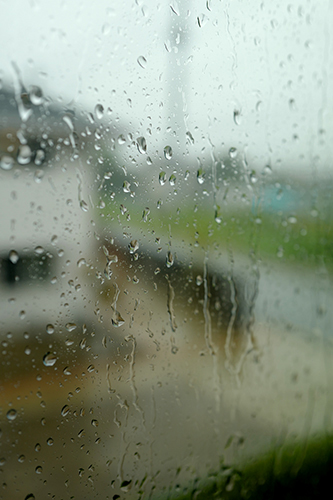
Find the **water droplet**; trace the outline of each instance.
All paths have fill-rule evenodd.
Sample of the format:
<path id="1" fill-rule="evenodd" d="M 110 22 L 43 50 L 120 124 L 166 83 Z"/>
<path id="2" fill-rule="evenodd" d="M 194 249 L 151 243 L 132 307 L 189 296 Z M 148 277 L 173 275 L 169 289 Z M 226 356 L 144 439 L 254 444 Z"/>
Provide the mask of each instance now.
<path id="1" fill-rule="evenodd" d="M 55 362 L 56 364 L 57 359 L 55 355 L 49 352 L 48 353 L 44 355 L 43 360 L 43 364 L 48 367 L 54 366 Z"/>
<path id="2" fill-rule="evenodd" d="M 137 139 L 137 145 L 138 151 L 142 154 L 146 154 L 147 150 L 147 146 L 146 139 L 142 136 Z"/>
<path id="3" fill-rule="evenodd" d="M 268 175 L 272 174 L 272 169 L 270 165 L 266 165 L 264 168 L 264 174 Z"/>
<path id="4" fill-rule="evenodd" d="M 250 180 L 252 184 L 255 184 L 258 180 L 256 173 L 254 170 L 252 170 L 249 177 L 250 177 Z"/>
<path id="5" fill-rule="evenodd" d="M 35 469 L 35 471 L 37 474 L 41 474 L 43 472 L 43 468 L 41 466 L 37 466 Z"/>
<path id="6" fill-rule="evenodd" d="M 41 88 L 37 86 L 32 86 L 29 93 L 30 95 L 30 99 L 32 103 L 33 104 L 37 106 L 41 105 L 42 104 L 44 100 L 43 98 L 43 94 Z"/>
<path id="7" fill-rule="evenodd" d="M 130 193 L 130 183 L 128 181 L 124 181 L 123 184 L 123 192 L 128 193 Z"/>
<path id="8" fill-rule="evenodd" d="M 90 365 L 87 367 L 87 371 L 90 373 L 94 372 L 95 370 L 95 369 L 94 365 Z"/>
<path id="9" fill-rule="evenodd" d="M 45 172 L 44 170 L 38 169 L 37 169 L 34 174 L 34 179 L 36 183 L 41 183 L 42 180 L 44 176 Z"/>
<path id="10" fill-rule="evenodd" d="M 91 421 L 91 425 L 95 427 L 98 427 L 99 423 L 98 420 L 94 419 Z"/>
<path id="11" fill-rule="evenodd" d="M 86 265 L 86 260 L 83 258 L 82 258 L 77 261 L 77 265 L 79 268 L 85 265 Z"/>
<path id="12" fill-rule="evenodd" d="M 39 246 L 35 247 L 34 251 L 36 255 L 42 255 L 44 252 L 44 248 L 42 246 Z"/>
<path id="13" fill-rule="evenodd" d="M 47 441 L 46 441 L 49 446 L 52 446 L 54 444 L 54 440 L 52 438 L 48 438 Z"/>
<path id="14" fill-rule="evenodd" d="M 126 141 L 126 139 L 124 135 L 122 133 L 118 138 L 118 143 L 119 145 L 123 145 Z"/>
<path id="15" fill-rule="evenodd" d="M 35 447 L 35 451 L 37 452 L 41 451 L 41 447 L 40 443 L 36 443 Z"/>
<path id="16" fill-rule="evenodd" d="M 31 354 L 31 350 L 28 345 L 25 349 L 25 351 L 24 351 L 26 355 L 30 355 Z"/>
<path id="17" fill-rule="evenodd" d="M 25 500 L 35 500 L 35 496 L 31 493 L 32 494 L 28 494 L 25 498 Z"/>
<path id="18" fill-rule="evenodd" d="M 187 138 L 187 142 L 191 144 L 194 144 L 194 139 L 191 133 L 192 132 L 187 131 L 186 134 Z"/>
<path id="19" fill-rule="evenodd" d="M 174 261 L 173 254 L 169 251 L 166 258 L 166 265 L 169 269 L 174 263 Z"/>
<path id="20" fill-rule="evenodd" d="M 159 175 L 159 182 L 162 187 L 166 182 L 167 178 L 166 176 L 166 172 L 162 171 Z"/>
<path id="21" fill-rule="evenodd" d="M 22 165 L 25 165 L 30 163 L 32 154 L 30 147 L 27 145 L 21 145 L 19 148 L 17 158 L 18 163 Z"/>
<path id="22" fill-rule="evenodd" d="M 35 159 L 34 161 L 35 165 L 39 166 L 44 162 L 45 158 L 45 154 L 44 150 L 40 149 L 38 149 L 36 153 Z"/>
<path id="23" fill-rule="evenodd" d="M 235 147 L 231 147 L 229 150 L 229 155 L 231 159 L 235 159 L 237 156 L 238 152 L 236 148 Z"/>
<path id="24" fill-rule="evenodd" d="M 101 104 L 97 104 L 95 107 L 95 114 L 97 119 L 100 120 L 103 118 L 104 112 L 104 108 Z"/>
<path id="25" fill-rule="evenodd" d="M 166 146 L 164 149 L 164 155 L 167 160 L 170 160 L 172 157 L 173 151 L 172 153 L 172 148 L 170 146 Z"/>
<path id="26" fill-rule="evenodd" d="M 26 457 L 24 456 L 26 455 L 21 454 L 23 455 L 20 455 L 18 459 L 19 463 L 23 463 L 24 462 Z"/>
<path id="27" fill-rule="evenodd" d="M 114 316 L 111 321 L 113 326 L 115 327 L 119 327 L 123 325 L 125 322 L 121 315 L 118 311 L 114 311 Z"/>
<path id="28" fill-rule="evenodd" d="M 134 254 L 139 248 L 139 244 L 137 240 L 132 240 L 129 245 L 129 250 L 131 254 Z"/>
<path id="29" fill-rule="evenodd" d="M 147 222 L 148 218 L 148 216 L 150 213 L 150 209 L 147 207 L 146 207 L 143 212 L 142 219 L 145 222 Z"/>
<path id="30" fill-rule="evenodd" d="M 122 481 L 122 482 L 120 487 L 122 491 L 127 492 L 130 490 L 130 486 L 132 482 L 131 480 L 126 480 Z"/>
<path id="31" fill-rule="evenodd" d="M 17 415 L 17 411 L 14 409 L 10 409 L 7 413 L 6 415 L 8 420 L 10 421 L 14 421 L 16 419 Z"/>
<path id="32" fill-rule="evenodd" d="M 235 124 L 238 125 L 240 125 L 242 120 L 241 113 L 239 110 L 234 110 L 233 116 Z"/>
<path id="33" fill-rule="evenodd" d="M 199 286 L 203 283 L 203 279 L 202 276 L 198 275 L 196 278 L 196 285 Z"/>
<path id="34" fill-rule="evenodd" d="M 88 205 L 84 200 L 80 200 L 80 209 L 81 207 L 82 211 L 87 212 L 89 209 Z"/>
<path id="35" fill-rule="evenodd" d="M 11 250 L 9 254 L 9 260 L 14 264 L 16 264 L 17 263 L 19 259 L 19 255 L 18 254 L 15 250 Z"/>
<path id="36" fill-rule="evenodd" d="M 146 68 L 147 61 L 145 57 L 143 56 L 139 56 L 137 60 L 138 64 L 144 69 Z"/>
<path id="37" fill-rule="evenodd" d="M 172 174 L 169 179 L 169 182 L 171 186 L 175 186 L 176 182 L 176 176 L 173 174 Z"/>
<path id="38" fill-rule="evenodd" d="M 199 184 L 203 184 L 205 180 L 205 172 L 200 168 L 197 172 L 197 180 Z"/>
<path id="39" fill-rule="evenodd" d="M 14 159 L 11 157 L 7 155 L 3 155 L 0 160 L 0 167 L 4 170 L 11 170 L 14 164 Z"/>
<path id="40" fill-rule="evenodd" d="M 70 332 L 71 332 L 77 328 L 77 325 L 74 323 L 67 323 L 65 326 L 66 329 Z"/>
<path id="41" fill-rule="evenodd" d="M 61 415 L 63 416 L 67 416 L 69 414 L 70 410 L 69 406 L 67 405 L 63 406 L 63 407 L 61 411 Z"/>

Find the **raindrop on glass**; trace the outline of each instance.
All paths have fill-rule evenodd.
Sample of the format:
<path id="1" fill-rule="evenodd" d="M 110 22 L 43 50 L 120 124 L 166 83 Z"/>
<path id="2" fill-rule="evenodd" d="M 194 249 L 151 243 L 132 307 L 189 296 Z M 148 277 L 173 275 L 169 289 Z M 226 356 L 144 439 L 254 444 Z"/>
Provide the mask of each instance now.
<path id="1" fill-rule="evenodd" d="M 167 160 L 170 160 L 172 157 L 172 148 L 170 146 L 166 146 L 164 149 L 164 155 Z"/>
<path id="2" fill-rule="evenodd" d="M 37 150 L 34 162 L 37 166 L 40 166 L 44 161 L 45 157 L 45 153 L 42 149 L 38 149 L 40 150 Z"/>
<path id="3" fill-rule="evenodd" d="M 30 147 L 27 145 L 21 145 L 19 148 L 18 153 L 17 160 L 19 164 L 24 165 L 29 164 L 31 160 L 32 153 Z"/>
<path id="4" fill-rule="evenodd" d="M 67 405 L 63 406 L 63 407 L 61 411 L 61 415 L 64 416 L 68 415 L 70 411 L 70 409 L 68 405 Z"/>
<path id="5" fill-rule="evenodd" d="M 10 409 L 7 413 L 6 415 L 8 420 L 10 421 L 14 421 L 16 419 L 17 415 L 17 411 L 14 409 Z"/>
<path id="6" fill-rule="evenodd" d="M 200 168 L 197 172 L 197 180 L 199 184 L 203 184 L 205 180 L 205 172 Z"/>
<path id="7" fill-rule="evenodd" d="M 123 184 L 123 192 L 128 193 L 130 193 L 130 183 L 128 181 L 124 181 Z"/>
<path id="8" fill-rule="evenodd" d="M 48 353 L 44 355 L 43 360 L 43 364 L 47 367 L 52 367 L 56 363 L 57 359 L 55 355 L 49 352 Z"/>
<path id="9" fill-rule="evenodd" d="M 169 251 L 166 258 L 166 265 L 169 269 L 174 263 L 174 261 L 173 254 Z"/>
<path id="10" fill-rule="evenodd" d="M 74 323 L 67 323 L 65 326 L 67 330 L 67 331 L 71 332 L 77 328 L 77 325 Z"/>
<path id="11" fill-rule="evenodd" d="M 97 104 L 95 107 L 95 114 L 97 119 L 101 120 L 103 118 L 104 112 L 104 108 L 101 104 Z"/>
<path id="12" fill-rule="evenodd" d="M 139 56 L 137 60 L 137 61 L 141 68 L 145 69 L 146 67 L 147 61 L 144 56 Z"/>
<path id="13" fill-rule="evenodd" d="M 198 275 L 196 278 L 196 285 L 199 286 L 203 283 L 203 279 L 202 276 Z"/>
<path id="14" fill-rule="evenodd" d="M 7 155 L 3 155 L 0 160 L 0 167 L 4 170 L 9 170 L 13 168 L 14 162 L 13 158 Z"/>
<path id="15" fill-rule="evenodd" d="M 237 156 L 238 152 L 236 148 L 235 147 L 231 147 L 229 150 L 229 155 L 231 159 L 235 159 Z"/>
<path id="16" fill-rule="evenodd" d="M 13 263 L 11 264 L 15 264 L 17 263 L 19 259 L 19 255 L 18 254 L 15 250 L 11 250 L 9 254 L 9 260 Z"/>
<path id="17" fill-rule="evenodd" d="M 118 327 L 122 326 L 125 322 L 125 321 L 122 317 L 118 311 L 115 311 L 114 317 L 113 317 L 111 321 L 113 326 Z"/>
<path id="18" fill-rule="evenodd" d="M 54 327 L 50 322 L 47 326 L 46 324 L 46 333 L 49 333 L 47 334 L 52 335 L 53 332 L 54 334 Z"/>
<path id="19" fill-rule="evenodd" d="M 37 106 L 41 105 L 42 104 L 44 100 L 43 98 L 43 94 L 41 88 L 37 86 L 33 86 L 30 90 L 30 99 L 32 103 L 33 104 Z"/>
<path id="20" fill-rule="evenodd" d="M 137 139 L 137 145 L 138 151 L 142 154 L 146 154 L 147 150 L 147 146 L 146 139 L 142 136 Z"/>
<path id="21" fill-rule="evenodd" d="M 139 244 L 137 240 L 132 240 L 129 245 L 129 250 L 131 254 L 134 254 L 139 248 Z"/>
<path id="22" fill-rule="evenodd" d="M 36 183 L 41 183 L 42 180 L 44 176 L 45 173 L 46 172 L 40 169 L 37 169 L 34 174 L 34 179 Z"/>
<path id="23" fill-rule="evenodd" d="M 176 176 L 173 174 L 172 174 L 169 179 L 169 182 L 171 186 L 175 186 L 176 182 Z"/>
<path id="24" fill-rule="evenodd" d="M 167 178 L 166 176 L 166 172 L 162 171 L 159 175 L 159 182 L 162 187 L 166 182 Z"/>

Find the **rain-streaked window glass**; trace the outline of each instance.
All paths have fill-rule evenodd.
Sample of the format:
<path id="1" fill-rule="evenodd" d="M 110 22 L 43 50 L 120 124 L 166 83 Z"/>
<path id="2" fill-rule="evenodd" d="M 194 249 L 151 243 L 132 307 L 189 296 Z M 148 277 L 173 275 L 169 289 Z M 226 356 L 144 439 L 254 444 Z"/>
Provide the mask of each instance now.
<path id="1" fill-rule="evenodd" d="M 333 5 L 330 0 L 286 1 L 153 0 L 24 2 L 1 1 L 0 102 L 0 498 L 15 500 L 50 498 L 147 499 L 189 499 L 320 498 L 328 484 L 333 461 L 332 434 L 332 268 L 332 167 Z"/>

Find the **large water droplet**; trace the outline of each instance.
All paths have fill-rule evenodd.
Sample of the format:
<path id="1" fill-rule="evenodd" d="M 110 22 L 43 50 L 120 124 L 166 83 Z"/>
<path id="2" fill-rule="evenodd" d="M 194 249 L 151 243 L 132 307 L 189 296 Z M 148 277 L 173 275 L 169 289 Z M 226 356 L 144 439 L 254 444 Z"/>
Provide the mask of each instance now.
<path id="1" fill-rule="evenodd" d="M 166 258 L 166 265 L 169 269 L 174 263 L 174 261 L 173 254 L 170 252 L 172 251 L 169 251 Z"/>
<path id="2" fill-rule="evenodd" d="M 137 240 L 132 240 L 129 245 L 129 250 L 131 254 L 135 253 L 139 248 L 139 244 Z"/>
<path id="3" fill-rule="evenodd" d="M 34 161 L 37 166 L 40 166 L 43 162 L 45 159 L 45 154 L 44 150 L 40 149 L 38 149 L 36 153 L 35 159 Z"/>
<path id="4" fill-rule="evenodd" d="M 187 131 L 186 134 L 187 138 L 187 142 L 191 144 L 194 144 L 194 139 L 191 133 L 192 132 Z"/>
<path id="5" fill-rule="evenodd" d="M 36 86 L 32 86 L 30 90 L 30 99 L 32 103 L 33 104 L 37 106 L 41 105 L 42 104 L 44 100 L 42 91 L 40 87 Z"/>
<path id="6" fill-rule="evenodd" d="M 236 148 L 235 147 L 231 147 L 229 150 L 229 155 L 231 159 L 235 159 L 237 156 L 238 152 Z"/>
<path id="7" fill-rule="evenodd" d="M 146 68 L 147 62 L 147 61 L 144 56 L 139 56 L 137 60 L 138 64 L 144 69 Z"/>
<path id="8" fill-rule="evenodd" d="M 125 321 L 117 310 L 116 312 L 115 310 L 114 315 L 114 316 L 111 321 L 113 326 L 118 327 L 122 326 L 125 322 Z"/>
<path id="9" fill-rule="evenodd" d="M 173 174 L 172 174 L 169 179 L 169 182 L 171 186 L 175 186 L 176 182 L 176 176 Z"/>
<path id="10" fill-rule="evenodd" d="M 17 416 L 17 411 L 14 409 L 10 409 L 7 413 L 6 415 L 8 420 L 11 421 L 15 420 Z"/>
<path id="11" fill-rule="evenodd" d="M 104 108 L 101 104 L 97 104 L 95 107 L 95 114 L 97 119 L 101 120 L 103 118 L 104 112 Z"/>
<path id="12" fill-rule="evenodd" d="M 36 183 L 41 183 L 42 180 L 44 176 L 45 172 L 44 170 L 38 169 L 37 169 L 34 174 L 34 179 Z"/>
<path id="13" fill-rule="evenodd" d="M 166 146 L 164 149 L 164 155 L 167 160 L 170 160 L 172 157 L 173 151 L 172 153 L 172 148 L 170 146 Z"/>
<path id="14" fill-rule="evenodd" d="M 142 219 L 145 222 L 147 222 L 148 218 L 148 216 L 150 213 L 150 209 L 147 207 L 146 207 L 143 212 Z"/>
<path id="15" fill-rule="evenodd" d="M 200 168 L 197 172 L 197 180 L 199 184 L 203 184 L 205 180 L 205 172 Z"/>
<path id="16" fill-rule="evenodd" d="M 4 170 L 11 170 L 14 164 L 14 160 L 11 156 L 5 155 L 3 155 L 0 160 L 0 167 Z"/>
<path id="17" fill-rule="evenodd" d="M 147 150 L 147 146 L 146 139 L 142 136 L 137 139 L 137 145 L 138 151 L 142 154 L 146 154 Z"/>
<path id="18" fill-rule="evenodd" d="M 48 353 L 44 355 L 43 360 L 43 364 L 48 367 L 54 366 L 55 362 L 56 364 L 57 359 L 55 355 L 49 352 Z"/>
<path id="19" fill-rule="evenodd" d="M 17 158 L 18 163 L 22 165 L 25 165 L 30 163 L 32 154 L 30 147 L 27 145 L 21 145 L 19 148 Z"/>
<path id="20" fill-rule="evenodd" d="M 66 324 L 65 327 L 69 332 L 71 332 L 77 328 L 77 325 L 74 323 L 70 323 L 70 322 Z"/>
<path id="21" fill-rule="evenodd" d="M 55 330 L 54 326 L 52 324 L 48 324 L 46 327 L 46 332 L 49 334 L 53 334 Z"/>
<path id="22" fill-rule="evenodd" d="M 166 176 L 166 172 L 162 171 L 161 173 L 160 171 L 159 178 L 159 182 L 162 187 L 166 182 L 167 178 Z"/>
<path id="23" fill-rule="evenodd" d="M 63 407 L 61 411 L 61 415 L 64 416 L 68 415 L 70 411 L 70 409 L 68 405 L 67 405 L 63 406 Z"/>
<path id="24" fill-rule="evenodd" d="M 19 255 L 18 254 L 15 250 L 11 250 L 9 254 L 9 260 L 14 264 L 16 264 L 17 263 L 19 259 Z"/>

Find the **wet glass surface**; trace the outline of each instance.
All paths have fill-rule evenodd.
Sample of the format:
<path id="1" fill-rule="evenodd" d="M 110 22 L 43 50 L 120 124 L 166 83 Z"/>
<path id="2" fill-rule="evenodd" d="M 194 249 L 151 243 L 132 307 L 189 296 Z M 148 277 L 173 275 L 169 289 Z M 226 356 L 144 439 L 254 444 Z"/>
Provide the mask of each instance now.
<path id="1" fill-rule="evenodd" d="M 333 18 L 332 2 L 291 3 L 195 1 L 154 3 L 128 0 L 124 3 L 53 2 L 49 7 L 35 0 L 22 11 L 18 1 L 1 3 L 4 19 L 1 41 L 9 49 L 1 54 L 0 123 L 0 429 L 0 497 L 14 500 L 40 498 L 211 498 L 251 498 L 253 486 L 245 486 L 246 468 L 267 456 L 267 464 L 252 473 L 261 487 L 267 483 L 274 498 L 274 487 L 265 476 L 266 467 L 278 478 L 286 468 L 297 478 L 317 451 L 325 469 L 330 459 L 332 424 L 332 194 L 332 42 L 329 29 Z"/>

